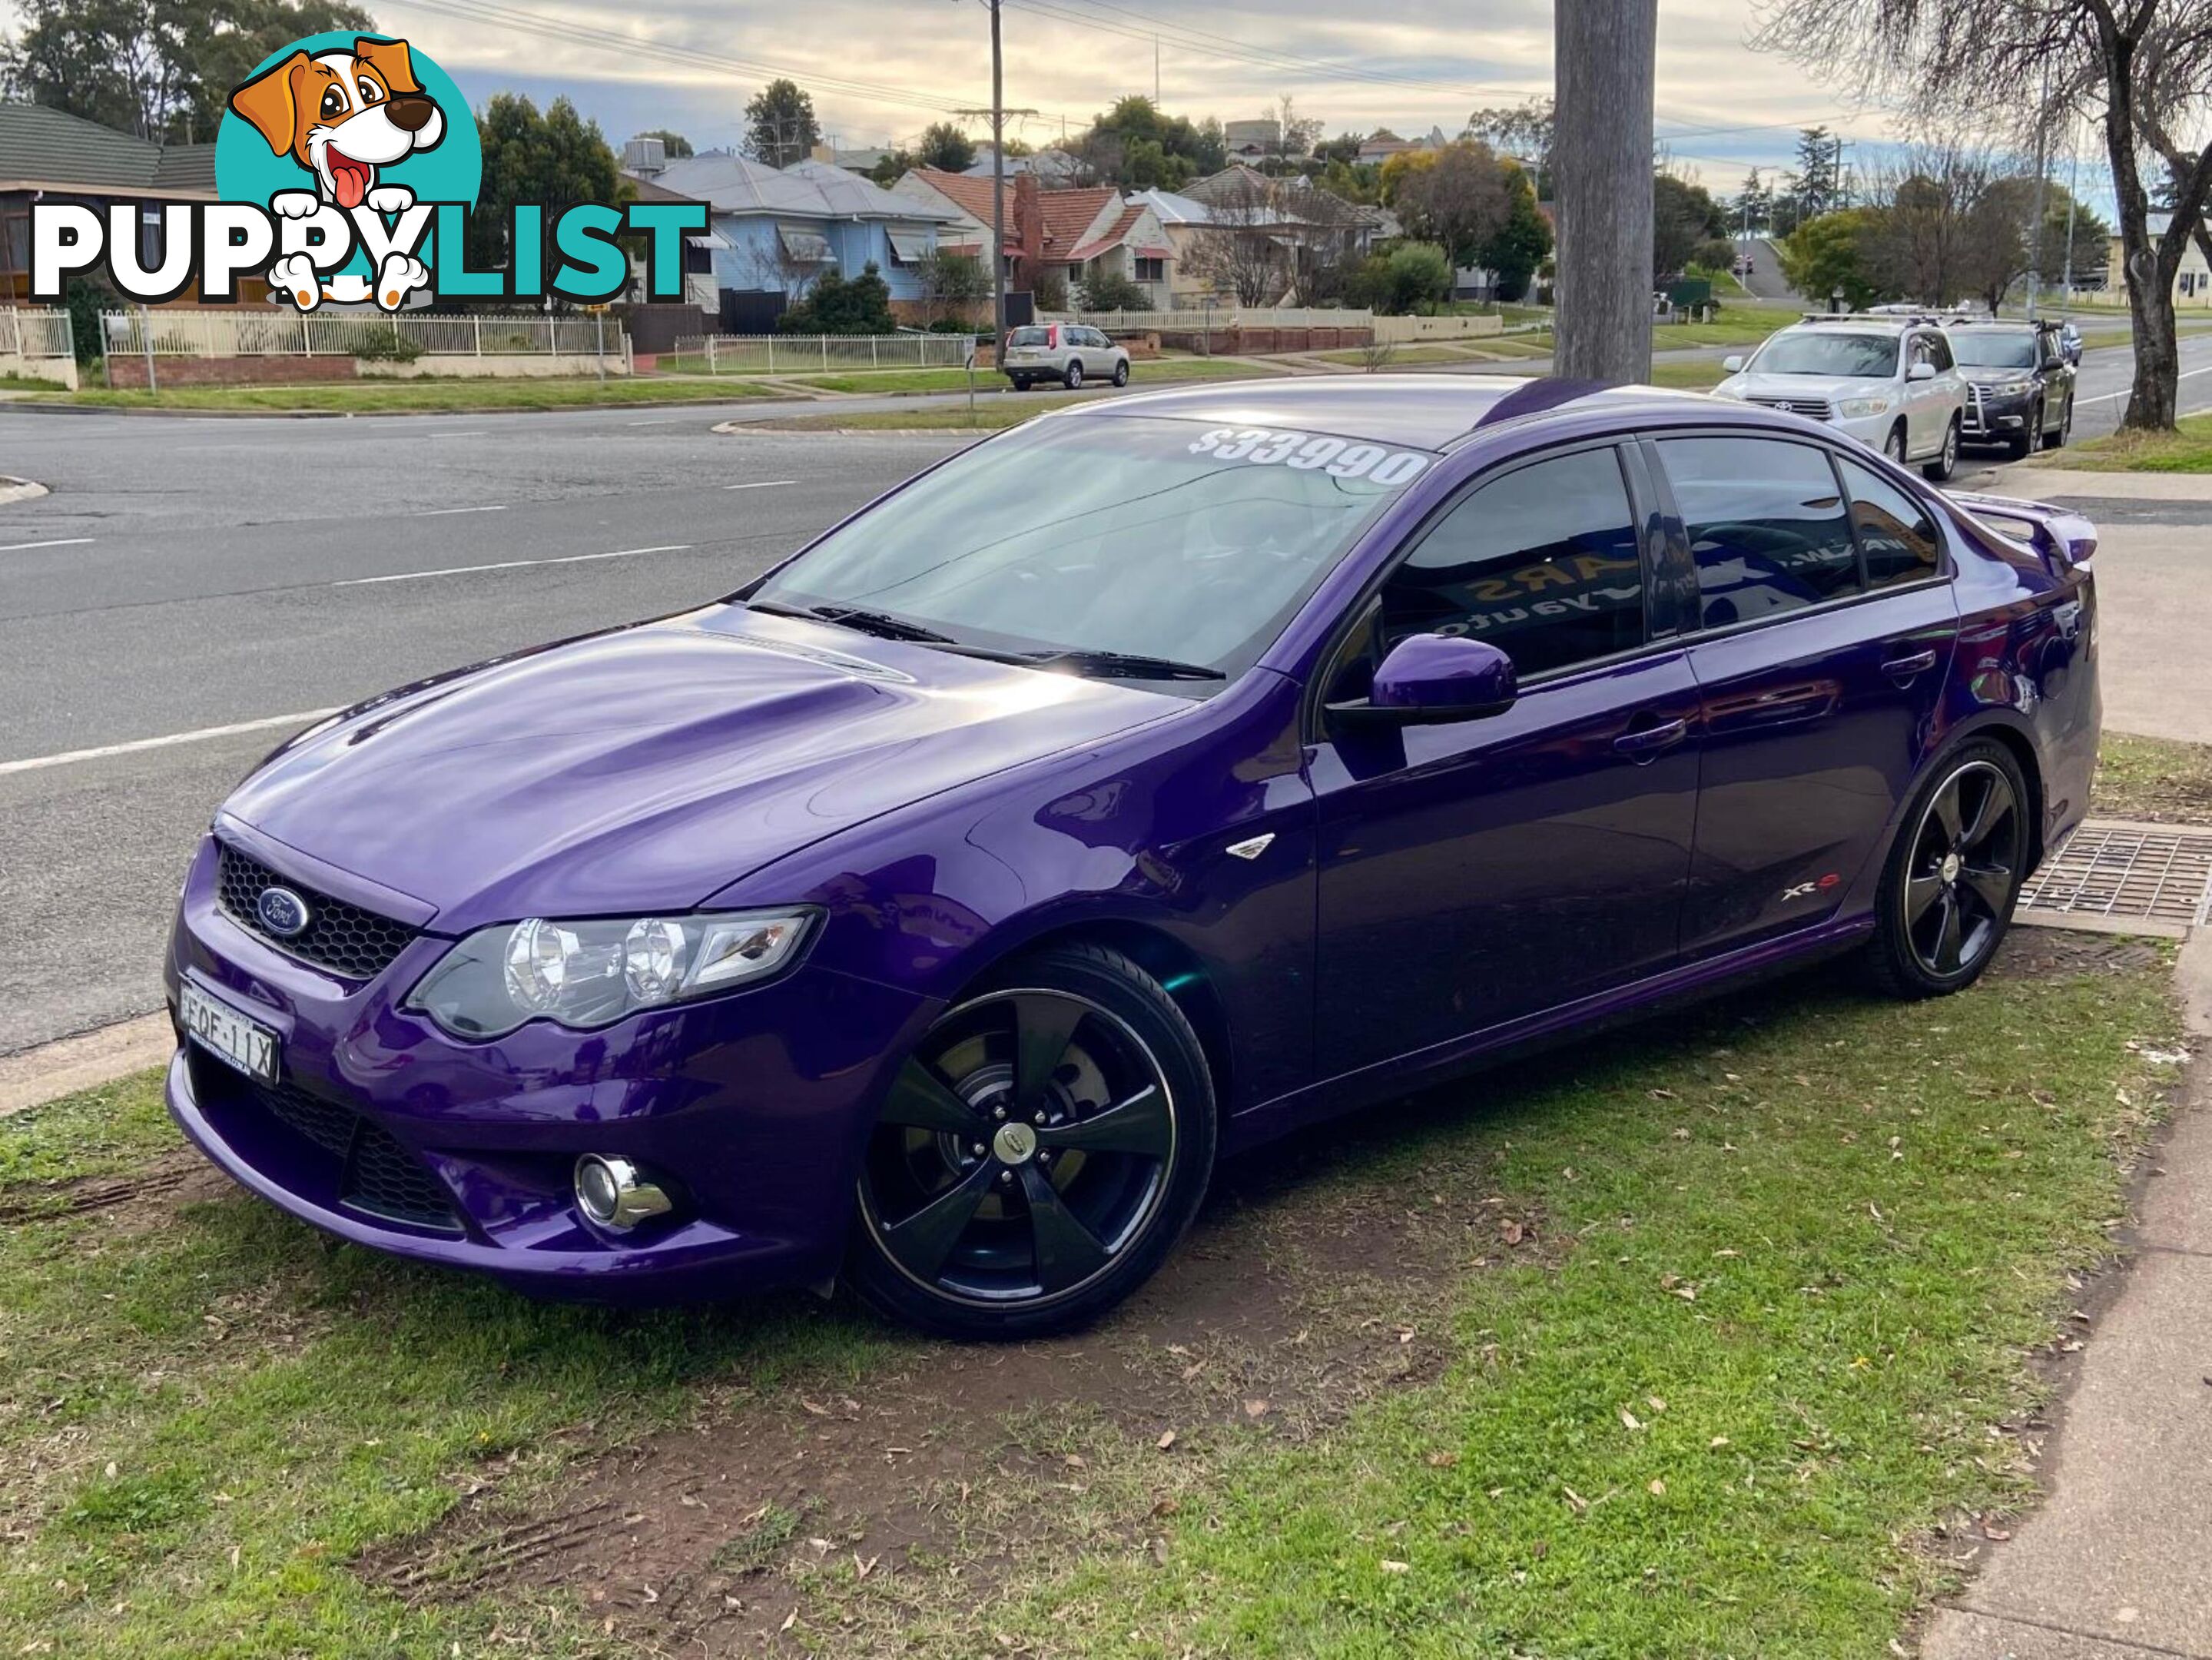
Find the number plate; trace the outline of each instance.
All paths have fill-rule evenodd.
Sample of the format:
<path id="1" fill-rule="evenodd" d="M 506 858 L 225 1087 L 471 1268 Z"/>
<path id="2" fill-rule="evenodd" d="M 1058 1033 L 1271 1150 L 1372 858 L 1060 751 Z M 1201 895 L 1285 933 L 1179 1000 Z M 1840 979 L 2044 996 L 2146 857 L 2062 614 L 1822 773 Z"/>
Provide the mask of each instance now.
<path id="1" fill-rule="evenodd" d="M 246 1075 L 273 1086 L 278 1079 L 279 1034 L 201 991 L 197 985 L 187 981 L 181 988 L 179 1012 L 182 1023 L 190 1038 Z"/>

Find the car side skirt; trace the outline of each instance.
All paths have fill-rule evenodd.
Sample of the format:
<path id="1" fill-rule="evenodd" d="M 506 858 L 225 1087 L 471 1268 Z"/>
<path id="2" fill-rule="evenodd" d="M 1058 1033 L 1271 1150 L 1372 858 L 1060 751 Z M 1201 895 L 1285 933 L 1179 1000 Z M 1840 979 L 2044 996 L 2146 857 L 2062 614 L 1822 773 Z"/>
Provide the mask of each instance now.
<path id="1" fill-rule="evenodd" d="M 1869 910 L 1727 953 L 1671 968 L 1656 975 L 1467 1035 L 1261 1103 L 1236 1116 L 1224 1126 L 1223 1152 L 1240 1152 L 1312 1123 L 1480 1068 L 1520 1058 L 1596 1031 L 1648 1018 L 1671 1006 L 1701 1000 L 1735 984 L 1761 979 L 1850 949 L 1873 933 L 1876 921 Z"/>

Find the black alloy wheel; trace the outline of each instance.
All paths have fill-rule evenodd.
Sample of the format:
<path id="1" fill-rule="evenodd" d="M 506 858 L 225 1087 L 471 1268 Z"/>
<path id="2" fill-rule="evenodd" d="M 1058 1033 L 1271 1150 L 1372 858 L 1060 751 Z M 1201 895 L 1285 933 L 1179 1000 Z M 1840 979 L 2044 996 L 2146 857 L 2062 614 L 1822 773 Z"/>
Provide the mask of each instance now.
<path id="1" fill-rule="evenodd" d="M 954 1336 L 1028 1337 L 1085 1323 L 1121 1299 L 1156 1269 L 1194 1215 L 1212 1164 L 1215 1113 L 1201 1046 L 1171 998 L 1128 959 L 1097 947 L 1073 946 L 1043 953 L 1022 964 L 1006 985 L 967 998 L 941 1018 L 896 1074 L 865 1151 L 858 1189 L 859 1221 L 848 1277 L 866 1301 L 895 1317 Z"/>
<path id="2" fill-rule="evenodd" d="M 2016 763 L 2002 745 L 1986 740 L 1971 744 L 1943 764 L 1907 817 L 1882 885 L 1878 930 L 1872 948 L 1875 973 L 1887 989 L 1906 997 L 1944 994 L 1970 984 L 1986 967 L 2008 929 L 2027 869 L 2029 798 Z"/>

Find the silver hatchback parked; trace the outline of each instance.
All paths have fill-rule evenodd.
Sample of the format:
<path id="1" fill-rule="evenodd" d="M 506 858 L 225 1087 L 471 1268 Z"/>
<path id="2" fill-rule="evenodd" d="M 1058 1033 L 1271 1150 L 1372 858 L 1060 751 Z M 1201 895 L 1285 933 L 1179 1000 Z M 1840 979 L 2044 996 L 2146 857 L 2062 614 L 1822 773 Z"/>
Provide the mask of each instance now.
<path id="1" fill-rule="evenodd" d="M 1097 328 L 1055 323 L 1020 326 L 1009 331 L 1003 368 L 1016 390 L 1025 390 L 1039 380 L 1056 380 L 1072 390 L 1079 387 L 1089 379 L 1108 379 L 1116 386 L 1126 386 L 1130 377 L 1130 355 Z"/>

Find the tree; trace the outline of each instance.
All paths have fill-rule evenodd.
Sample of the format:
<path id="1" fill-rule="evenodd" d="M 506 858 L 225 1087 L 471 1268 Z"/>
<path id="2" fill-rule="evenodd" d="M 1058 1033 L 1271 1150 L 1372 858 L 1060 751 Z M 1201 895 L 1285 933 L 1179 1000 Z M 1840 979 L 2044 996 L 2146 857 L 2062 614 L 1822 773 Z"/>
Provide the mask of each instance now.
<path id="1" fill-rule="evenodd" d="M 956 123 L 941 121 L 932 124 L 922 131 L 914 153 L 914 164 L 954 173 L 963 173 L 976 161 L 976 145 Z"/>
<path id="2" fill-rule="evenodd" d="M 2179 377 L 2172 291 L 2180 261 L 2212 195 L 2212 137 L 2179 142 L 2167 119 L 2212 82 L 2212 11 L 2199 0 L 1777 0 L 1753 44 L 1786 52 L 1820 75 L 1846 80 L 1860 94 L 1890 97 L 1910 119 L 1975 119 L 1996 129 L 2043 129 L 2055 107 L 2094 112 L 2100 121 L 2117 203 L 2135 352 L 2134 377 L 2123 426 L 2168 430 L 2174 426 Z M 2172 185 L 2172 216 L 2161 235 L 2149 231 L 2150 192 L 2160 181 Z"/>
<path id="3" fill-rule="evenodd" d="M 1323 123 L 1316 119 L 1297 117 L 1292 96 L 1286 93 L 1279 97 L 1274 116 L 1277 120 L 1280 136 L 1279 153 L 1287 160 L 1307 156 L 1322 133 Z"/>
<path id="4" fill-rule="evenodd" d="M 1482 248 L 1504 228 L 1512 209 L 1508 170 L 1485 143 L 1460 140 L 1438 151 L 1406 152 L 1392 157 L 1383 171 L 1387 186 L 1393 168 L 1402 162 L 1390 200 L 1412 235 L 1442 245 L 1460 266 L 1477 264 Z"/>
<path id="5" fill-rule="evenodd" d="M 593 203 L 616 204 L 627 199 L 633 191 L 596 123 L 586 123 L 567 97 L 557 98 L 541 116 L 531 99 L 518 93 L 494 94 L 477 119 L 483 164 L 478 199 L 468 222 L 467 243 L 471 261 L 480 269 L 501 269 L 508 265 L 514 207 L 526 204 L 542 205 L 545 226 L 550 228 L 568 208 Z"/>
<path id="6" fill-rule="evenodd" d="M 744 148 L 749 155 L 768 166 L 782 168 L 806 157 L 823 139 L 811 97 L 792 80 L 780 78 L 771 82 L 745 106 L 748 131 Z"/>
<path id="7" fill-rule="evenodd" d="M 957 315 L 964 320 L 971 318 L 975 307 L 993 295 L 991 271 L 977 256 L 939 249 L 928 253 L 919 264 L 917 273 L 935 321 Z"/>
<path id="8" fill-rule="evenodd" d="M 1276 301 L 1291 284 L 1289 265 L 1282 240 L 1282 218 L 1268 180 L 1240 167 L 1207 195 L 1208 222 L 1194 234 L 1184 260 L 1185 269 L 1244 306 L 1258 306 Z"/>
<path id="9" fill-rule="evenodd" d="M 657 138 L 662 141 L 666 159 L 672 161 L 691 157 L 695 153 L 694 147 L 684 135 L 666 129 L 658 129 L 639 133 L 637 137 L 646 138 Z"/>
<path id="10" fill-rule="evenodd" d="M 246 81 L 262 60 L 303 36 L 330 31 L 378 32 L 370 14 L 342 0 L 21 0 L 21 32 L 0 41 L 0 95 L 40 104 L 157 142 L 211 143 L 233 88 Z"/>
<path id="11" fill-rule="evenodd" d="M 1520 300 L 1527 292 L 1529 282 L 1553 246 L 1551 227 L 1538 210 L 1535 191 L 1528 177 L 1519 167 L 1508 163 L 1509 206 L 1504 224 L 1480 250 L 1477 263 L 1493 272 L 1497 298 L 1509 302 Z"/>
<path id="12" fill-rule="evenodd" d="M 1742 187 L 1726 206 L 1732 234 L 1757 234 L 1769 228 L 1774 210 L 1774 194 L 1763 180 L 1759 168 L 1753 167 L 1747 173 Z"/>
<path id="13" fill-rule="evenodd" d="M 778 332 L 817 335 L 863 335 L 894 333 L 896 325 L 890 307 L 890 289 L 875 263 L 870 261 L 859 277 L 848 280 L 833 270 L 823 271 L 805 299 L 787 307 L 777 319 Z"/>
<path id="14" fill-rule="evenodd" d="M 1556 126 L 1554 103 L 1551 98 L 1534 97 L 1517 106 L 1485 106 L 1469 113 L 1465 136 L 1488 143 L 1495 151 L 1524 163 L 1533 172 L 1532 184 L 1539 201 L 1545 199 Z"/>
<path id="15" fill-rule="evenodd" d="M 1699 243 L 1726 234 L 1726 217 L 1711 193 L 1702 186 L 1665 173 L 1656 173 L 1652 179 L 1654 240 L 1652 262 L 1654 280 L 1677 275 L 1691 259 Z"/>
<path id="16" fill-rule="evenodd" d="M 1124 97 L 1095 119 L 1090 130 L 1069 145 L 1088 179 L 1135 188 L 1173 188 L 1226 166 L 1226 153 L 1218 121 L 1196 125 L 1187 118 L 1165 115 L 1149 98 L 1134 94 Z"/>
<path id="17" fill-rule="evenodd" d="M 1817 216 L 1839 204 L 1838 177 L 1839 141 L 1825 125 L 1800 130 L 1796 167 L 1784 174 L 1784 192 L 1790 203 L 1792 224 Z"/>
<path id="18" fill-rule="evenodd" d="M 1778 246 L 1784 277 L 1809 301 L 1825 302 L 1839 292 L 1847 308 L 1860 309 L 1886 296 L 1869 264 L 1868 243 L 1880 230 L 1880 213 L 1875 209 L 1838 210 L 1805 221 Z"/>

